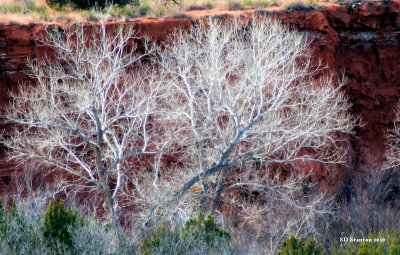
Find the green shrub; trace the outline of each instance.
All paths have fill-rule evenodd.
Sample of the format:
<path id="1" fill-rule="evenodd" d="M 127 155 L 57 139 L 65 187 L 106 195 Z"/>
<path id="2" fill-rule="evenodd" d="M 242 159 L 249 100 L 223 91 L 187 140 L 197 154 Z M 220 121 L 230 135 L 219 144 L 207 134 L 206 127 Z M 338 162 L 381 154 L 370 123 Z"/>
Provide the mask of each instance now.
<path id="1" fill-rule="evenodd" d="M 154 12 L 157 17 L 163 16 L 165 13 L 165 8 L 162 6 L 161 6 L 154 11 L 156 12 Z"/>
<path id="2" fill-rule="evenodd" d="M 45 240 L 43 240 L 40 226 L 32 219 L 27 216 L 24 211 L 19 209 L 14 200 L 9 210 L 6 210 L 3 206 L 0 199 L 0 248 L 1 254 L 13 255 L 16 254 L 45 255 L 51 253 L 47 249 Z"/>
<path id="3" fill-rule="evenodd" d="M 284 241 L 282 248 L 278 253 L 278 255 L 322 255 L 326 254 L 325 250 L 321 244 L 317 244 L 315 240 L 311 237 L 306 240 L 305 243 L 302 239 L 297 238 L 293 235 L 292 235 Z"/>
<path id="4" fill-rule="evenodd" d="M 11 13 L 21 13 L 23 11 L 23 7 L 20 5 L 13 3 L 8 3 L 0 6 L 0 13 L 4 14 Z"/>
<path id="5" fill-rule="evenodd" d="M 0 199 L 0 237 L 2 238 L 4 235 L 4 231 L 7 216 L 7 212 L 4 207 L 2 201 L 1 197 Z"/>
<path id="6" fill-rule="evenodd" d="M 244 7 L 245 6 L 252 6 L 253 2 L 253 0 L 243 0 Z"/>
<path id="7" fill-rule="evenodd" d="M 360 243 L 349 240 L 350 241 L 340 246 L 337 243 L 332 246 L 331 251 L 332 255 L 400 255 L 400 237 L 399 233 L 391 230 L 383 231 L 377 233 L 370 233 L 367 239 L 369 240 Z"/>
<path id="8" fill-rule="evenodd" d="M 234 0 L 229 0 L 228 3 L 228 9 L 231 10 L 242 10 L 243 8 L 242 4 L 238 1 Z"/>
<path id="9" fill-rule="evenodd" d="M 127 17 L 134 16 L 136 13 L 136 9 L 131 6 L 126 6 L 122 7 L 111 7 L 109 10 L 112 16 L 123 16 Z"/>
<path id="10" fill-rule="evenodd" d="M 30 227 L 28 222 L 24 215 L 17 209 L 16 203 L 17 202 L 13 201 L 11 207 L 7 211 L 2 204 L 0 215 L 0 239 L 5 240 L 10 251 L 16 252 L 18 253 L 21 249 L 22 243 L 26 241 L 24 239 L 25 235 L 18 235 L 21 233 L 26 232 L 24 233 L 30 232 Z"/>
<path id="11" fill-rule="evenodd" d="M 391 243 L 390 247 L 389 252 L 390 255 L 400 254 L 400 240 L 399 238 L 395 238 L 397 239 L 394 239 Z"/>
<path id="12" fill-rule="evenodd" d="M 71 3 L 71 0 L 46 0 L 46 4 L 50 7 L 54 9 L 61 9 L 65 6 Z"/>
<path id="13" fill-rule="evenodd" d="M 38 15 L 41 19 L 48 20 L 50 16 L 48 10 L 49 9 L 45 6 L 36 6 L 35 3 L 28 3 L 27 2 L 26 7 L 33 15 Z"/>
<path id="14" fill-rule="evenodd" d="M 205 217 L 201 212 L 196 219 L 190 219 L 181 230 L 176 228 L 171 230 L 164 223 L 159 227 L 156 230 L 152 238 L 146 239 L 143 241 L 140 247 L 140 252 L 145 255 L 162 254 L 180 255 L 187 254 L 207 254 L 232 253 L 233 250 L 230 244 L 231 236 L 227 231 L 218 228 L 212 216 Z"/>
<path id="15" fill-rule="evenodd" d="M 72 248 L 72 238 L 69 230 L 75 228 L 79 225 L 83 225 L 82 224 L 83 219 L 78 217 L 77 213 L 70 209 L 69 206 L 66 210 L 62 201 L 58 202 L 53 200 L 49 205 L 44 215 L 43 230 L 43 235 L 50 243 L 59 242 L 68 246 Z"/>
<path id="16" fill-rule="evenodd" d="M 151 9 L 150 5 L 146 4 L 142 6 L 141 5 L 139 9 L 139 13 L 141 16 L 145 16 L 145 15 L 149 14 L 149 13 Z"/>
<path id="17" fill-rule="evenodd" d="M 281 4 L 279 0 L 271 0 L 271 2 L 270 6 L 279 6 Z"/>
<path id="18" fill-rule="evenodd" d="M 118 15 L 123 16 L 134 16 L 135 14 L 135 9 L 130 6 L 124 6 L 126 7 L 121 7 L 117 8 L 121 11 L 119 11 L 120 14 Z"/>
<path id="19" fill-rule="evenodd" d="M 98 9 L 102 9 L 108 6 L 113 5 L 118 5 L 120 8 L 129 4 L 134 5 L 139 5 L 139 1 L 137 0 L 71 0 L 71 1 L 77 8 L 84 9 L 91 9 L 95 8 Z"/>
<path id="20" fill-rule="evenodd" d="M 133 5 L 138 6 L 139 4 L 139 0 L 46 0 L 46 4 L 52 8 L 56 9 L 60 9 L 65 6 L 71 4 L 72 4 L 79 9 L 89 10 L 90 9 L 102 9 L 108 6 L 117 5 L 120 7 L 124 7 L 127 5 Z"/>
<path id="21" fill-rule="evenodd" d="M 347 243 L 340 245 L 336 243 L 331 247 L 330 254 L 335 255 L 400 255 L 400 234 L 394 231 L 383 231 L 378 233 L 370 233 L 366 239 L 368 240 L 360 243 L 349 239 Z M 326 253 L 321 244 L 317 245 L 315 241 L 311 237 L 305 242 L 293 235 L 284 241 L 282 249 L 278 253 L 278 255 L 313 255 L 326 254 Z"/>
<path id="22" fill-rule="evenodd" d="M 219 243 L 220 241 L 225 242 L 229 242 L 231 238 L 230 234 L 226 231 L 218 228 L 212 216 L 208 215 L 206 219 L 201 212 L 196 219 L 191 219 L 187 221 L 182 231 L 182 238 L 188 241 L 193 244 L 204 238 L 206 245 L 210 247 Z"/>
<path id="23" fill-rule="evenodd" d="M 262 7 L 269 7 L 271 4 L 269 0 L 261 0 L 260 3 Z"/>
<path id="24" fill-rule="evenodd" d="M 27 210 L 13 202 L 8 210 L 5 209 L 0 198 L 0 255 L 15 255 L 19 254 L 38 255 L 74 255 L 78 254 L 93 255 L 115 255 L 132 254 L 132 248 L 130 243 L 124 239 L 117 243 L 113 236 L 113 232 L 109 226 L 98 221 L 94 218 L 84 220 L 69 208 L 65 209 L 62 202 L 59 203 L 52 201 L 44 214 L 34 214 L 30 217 Z"/>
<path id="25" fill-rule="evenodd" d="M 82 16 L 87 20 L 92 21 L 93 21 L 97 19 L 97 16 L 96 11 L 92 10 L 85 10 L 81 11 Z"/>
<path id="26" fill-rule="evenodd" d="M 205 8 L 210 10 L 214 8 L 215 2 L 214 0 L 210 0 L 206 2 L 204 8 L 205 6 Z"/>

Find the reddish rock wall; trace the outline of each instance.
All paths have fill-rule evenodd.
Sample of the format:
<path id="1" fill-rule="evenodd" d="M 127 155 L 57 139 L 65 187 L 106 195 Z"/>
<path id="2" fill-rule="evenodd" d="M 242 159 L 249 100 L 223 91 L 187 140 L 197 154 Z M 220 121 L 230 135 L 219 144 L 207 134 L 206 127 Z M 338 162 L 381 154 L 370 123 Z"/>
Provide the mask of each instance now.
<path id="1" fill-rule="evenodd" d="M 278 18 L 291 27 L 296 28 L 307 33 L 312 42 L 315 56 L 321 58 L 329 67 L 328 71 L 338 75 L 344 74 L 348 79 L 348 83 L 345 89 L 353 105 L 352 112 L 361 116 L 364 126 L 357 128 L 357 136 L 352 139 L 353 154 L 350 167 L 351 171 L 367 171 L 371 168 L 379 166 L 383 162 L 384 144 L 384 133 L 393 120 L 395 107 L 400 93 L 400 8 L 399 1 L 388 4 L 364 4 L 359 6 L 339 5 L 322 5 L 316 10 L 303 10 L 288 12 L 280 9 L 255 11 L 256 15 L 265 15 Z M 7 91 L 28 78 L 24 72 L 26 68 L 25 62 L 27 58 L 34 58 L 43 55 L 44 49 L 36 46 L 34 39 L 43 27 L 42 25 L 0 25 L 0 112 L 3 112 L 7 102 Z M 254 11 L 239 12 L 213 12 L 202 11 L 187 13 L 188 17 L 178 18 L 154 19 L 133 19 L 126 23 L 131 26 L 159 41 L 165 40 L 175 27 L 187 27 L 198 18 L 211 15 L 224 18 L 228 15 L 237 14 L 251 17 Z M 0 155 L 0 193 L 6 191 L 12 182 L 13 174 L 19 171 L 7 158 L 1 150 Z"/>
<path id="2" fill-rule="evenodd" d="M 357 171 L 367 171 L 380 166 L 384 160 L 385 142 L 385 131 L 391 126 L 394 116 L 394 112 L 400 93 L 400 5 L 398 1 L 390 4 L 365 4 L 357 6 L 341 5 L 321 6 L 320 11 L 313 10 L 304 12 L 300 11 L 290 13 L 261 11 L 259 13 L 265 15 L 272 15 L 280 18 L 283 22 L 308 33 L 313 39 L 313 47 L 316 56 L 324 60 L 331 71 L 337 75 L 343 75 L 349 80 L 345 89 L 353 105 L 352 112 L 361 118 L 363 126 L 356 129 L 357 135 L 352 140 L 353 153 L 351 167 L 352 172 Z"/>

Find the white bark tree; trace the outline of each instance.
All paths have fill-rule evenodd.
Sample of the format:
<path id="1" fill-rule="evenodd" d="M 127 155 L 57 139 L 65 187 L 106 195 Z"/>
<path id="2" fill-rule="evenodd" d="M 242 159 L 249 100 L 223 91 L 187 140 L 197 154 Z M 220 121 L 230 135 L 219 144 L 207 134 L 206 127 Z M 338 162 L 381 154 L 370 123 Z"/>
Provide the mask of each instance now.
<path id="1" fill-rule="evenodd" d="M 386 151 L 386 161 L 383 168 L 385 169 L 394 168 L 398 168 L 400 165 L 400 100 L 395 111 L 395 117 L 393 121 L 393 127 L 389 130 L 387 132 L 386 137 L 388 141 L 387 140 Z"/>
<path id="2" fill-rule="evenodd" d="M 149 117 L 153 112 L 154 101 L 159 95 L 160 90 L 155 82 L 153 86 L 147 86 L 155 78 L 141 64 L 142 59 L 153 50 L 147 47 L 143 53 L 137 53 L 134 40 L 138 38 L 132 29 L 116 24 L 110 32 L 105 18 L 101 20 L 99 25 L 75 25 L 65 28 L 47 27 L 45 36 L 39 40 L 43 45 L 52 49 L 55 54 L 55 59 L 34 60 L 29 62 L 33 78 L 37 80 L 37 86 L 20 86 L 18 91 L 10 92 L 11 103 L 4 118 L 15 127 L 10 137 L 4 141 L 10 152 L 11 158 L 20 162 L 32 160 L 41 164 L 65 171 L 74 177 L 72 186 L 92 189 L 103 197 L 105 205 L 118 237 L 122 234 L 117 213 L 119 194 L 122 189 L 126 188 L 126 176 L 132 169 L 129 162 L 131 158 L 146 154 L 154 154 L 157 149 L 153 144 L 151 150 L 149 134 L 152 129 L 148 123 Z M 126 48 L 130 42 L 132 49 Z"/>
<path id="3" fill-rule="evenodd" d="M 4 141 L 14 159 L 21 161 L 33 160 L 67 172 L 76 177 L 71 185 L 91 188 L 102 195 L 118 236 L 122 236 L 117 213 L 118 202 L 126 202 L 137 210 L 133 217 L 143 217 L 145 225 L 156 217 L 186 220 L 198 211 L 218 212 L 220 204 L 226 204 L 250 218 L 271 215 L 269 207 L 283 200 L 296 209 L 309 212 L 324 212 L 319 206 L 319 198 L 300 205 L 297 199 L 309 174 L 301 172 L 313 162 L 325 166 L 346 162 L 346 136 L 352 132 L 355 121 L 347 112 L 350 106 L 342 91 L 342 83 L 335 83 L 331 77 L 314 77 L 323 67 L 312 64 L 308 44 L 301 34 L 290 31 L 274 20 L 253 18 L 250 25 L 245 26 L 238 20 L 232 20 L 223 25 L 211 20 L 205 25 L 194 27 L 188 32 L 178 30 L 165 48 L 152 55 L 153 67 L 140 65 L 141 59 L 154 49 L 149 47 L 141 56 L 125 49 L 134 34 L 122 26 L 109 34 L 103 21 L 99 27 L 76 26 L 61 33 L 49 30 L 43 44 L 55 50 L 57 61 L 31 62 L 32 74 L 38 81 L 37 86 L 23 87 L 10 94 L 11 103 L 4 118 L 16 127 L 10 138 Z M 131 173 L 137 168 L 131 158 L 156 153 L 152 168 Z M 287 167 L 291 173 L 285 176 L 278 167 Z M 84 29 L 94 29 L 90 39 Z M 257 201 L 247 195 L 257 192 Z M 299 222 L 306 220 L 311 217 L 308 213 Z"/>
<path id="4" fill-rule="evenodd" d="M 274 20 L 253 18 L 249 24 L 239 20 L 226 20 L 224 24 L 215 20 L 209 20 L 207 25 L 200 25 L 187 32 L 179 30 L 172 36 L 171 43 L 163 51 L 159 51 L 156 61 L 161 71 L 160 81 L 168 92 L 165 109 L 170 118 L 165 120 L 172 142 L 169 153 L 178 157 L 174 172 L 157 175 L 152 182 L 157 198 L 147 217 L 146 224 L 157 216 L 165 216 L 172 211 L 184 216 L 199 210 L 214 212 L 218 209 L 218 204 L 226 204 L 246 215 L 250 215 L 258 209 L 245 203 L 243 197 L 237 196 L 238 192 L 257 192 L 264 199 L 278 198 L 299 209 L 316 211 L 315 200 L 303 206 L 294 201 L 309 174 L 300 172 L 315 162 L 325 167 L 346 162 L 347 155 L 346 138 L 352 131 L 355 121 L 348 112 L 350 105 L 342 90 L 343 82 L 335 82 L 331 76 L 314 77 L 324 68 L 319 64 L 314 65 L 305 36 L 297 32 L 290 31 Z M 294 173 L 285 177 L 276 169 L 278 165 L 291 167 Z M 169 180 L 170 186 L 165 185 L 165 180 Z M 264 212 L 269 208 L 261 206 Z"/>

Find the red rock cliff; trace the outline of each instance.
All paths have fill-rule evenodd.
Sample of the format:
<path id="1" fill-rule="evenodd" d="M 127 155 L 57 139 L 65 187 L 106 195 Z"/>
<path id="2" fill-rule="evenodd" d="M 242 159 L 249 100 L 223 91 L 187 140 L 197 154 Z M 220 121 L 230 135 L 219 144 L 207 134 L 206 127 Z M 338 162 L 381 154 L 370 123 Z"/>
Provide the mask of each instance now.
<path id="1" fill-rule="evenodd" d="M 400 2 L 394 2 L 385 4 L 339 5 L 322 5 L 315 9 L 288 11 L 279 9 L 238 12 L 190 12 L 182 18 L 148 19 L 133 19 L 127 23 L 140 31 L 156 40 L 163 41 L 175 27 L 183 27 L 188 28 L 191 23 L 202 17 L 211 15 L 223 18 L 235 14 L 251 17 L 252 14 L 272 16 L 280 19 L 291 27 L 307 33 L 312 42 L 315 56 L 322 59 L 329 67 L 328 71 L 338 75 L 343 75 L 349 79 L 345 89 L 350 100 L 353 104 L 352 112 L 360 116 L 364 125 L 357 129 L 357 136 L 352 139 L 352 161 L 349 168 L 353 171 L 366 171 L 373 167 L 378 167 L 383 161 L 384 157 L 385 131 L 393 121 L 396 104 L 400 94 Z M 43 49 L 35 45 L 35 37 L 44 25 L 0 25 L 0 113 L 4 110 L 8 102 L 7 91 L 27 79 L 25 62 L 27 58 L 39 57 L 43 55 Z M 7 159 L 3 148 L 0 152 L 0 193 L 6 191 L 12 182 L 13 175 L 18 171 L 14 164 Z M 324 173 L 320 173 L 318 178 L 324 178 Z"/>

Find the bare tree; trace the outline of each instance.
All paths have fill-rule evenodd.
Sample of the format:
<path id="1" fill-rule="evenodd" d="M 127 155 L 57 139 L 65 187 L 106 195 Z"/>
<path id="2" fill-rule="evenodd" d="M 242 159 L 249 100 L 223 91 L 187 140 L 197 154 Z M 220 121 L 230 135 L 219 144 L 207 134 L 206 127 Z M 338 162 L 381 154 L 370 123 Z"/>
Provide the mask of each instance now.
<path id="1" fill-rule="evenodd" d="M 400 111 L 400 104 L 399 102 L 397 108 L 395 111 L 395 117 L 393 122 L 393 126 L 389 131 L 388 129 L 386 137 L 388 141 L 386 148 L 386 157 L 387 161 L 384 165 L 383 169 L 394 168 L 398 168 L 400 165 Z"/>
<path id="2" fill-rule="evenodd" d="M 157 198 L 147 217 L 146 224 L 157 216 L 165 216 L 171 211 L 185 217 L 199 210 L 213 213 L 224 204 L 245 215 L 249 216 L 268 211 L 267 203 L 255 205 L 249 197 L 255 193 L 259 202 L 273 198 L 287 202 L 289 206 L 310 212 L 323 211 L 318 209 L 314 200 L 302 205 L 296 202 L 296 197 L 307 185 L 306 180 L 310 175 L 303 170 L 311 170 L 313 166 L 325 167 L 346 162 L 347 138 L 352 132 L 355 121 L 348 113 L 350 106 L 342 90 L 343 82 L 335 82 L 331 76 L 316 76 L 324 68 L 320 63 L 314 64 L 304 35 L 287 29 L 275 20 L 254 18 L 250 21 L 235 19 L 222 24 L 216 20 L 208 20 L 206 25 L 199 24 L 188 32 L 179 30 L 172 36 L 171 43 L 163 51 L 159 51 L 156 61 L 160 68 L 160 83 L 167 87 L 165 106 L 169 119 L 165 120 L 171 141 L 167 154 L 176 155 L 175 171 L 162 172 L 151 181 L 154 187 L 153 193 Z M 165 184 L 168 179 L 169 187 Z"/>
<path id="3" fill-rule="evenodd" d="M 55 60 L 49 58 L 29 62 L 33 77 L 38 81 L 36 86 L 20 86 L 18 91 L 10 92 L 11 103 L 7 110 L 5 117 L 6 121 L 13 124 L 14 129 L 10 138 L 4 141 L 10 152 L 11 157 L 19 161 L 33 160 L 45 166 L 63 170 L 73 177 L 70 186 L 94 190 L 103 197 L 105 205 L 118 237 L 122 236 L 117 212 L 119 192 L 126 187 L 126 174 L 134 169 L 130 163 L 131 158 L 146 154 L 154 154 L 157 148 L 150 143 L 151 126 L 147 123 L 153 111 L 153 104 L 160 91 L 155 82 L 153 87 L 147 86 L 155 76 L 148 75 L 149 71 L 141 65 L 141 59 L 152 51 L 145 42 L 144 52 L 139 54 L 136 50 L 135 41 L 138 37 L 132 29 L 115 24 L 111 31 L 108 27 L 106 19 L 101 19 L 99 25 L 73 25 L 69 27 L 47 27 L 45 36 L 39 40 L 42 44 L 55 51 Z"/>
<path id="4" fill-rule="evenodd" d="M 152 55 L 153 67 L 141 65 L 141 59 L 155 49 L 147 47 L 142 55 L 126 50 L 127 45 L 135 36 L 132 30 L 121 26 L 109 33 L 104 20 L 99 27 L 75 26 L 60 32 L 50 27 L 42 44 L 55 50 L 57 61 L 31 62 L 32 74 L 38 81 L 37 86 L 23 87 L 10 94 L 11 102 L 5 117 L 8 122 L 15 124 L 12 137 L 4 141 L 13 158 L 20 161 L 31 160 L 65 171 L 75 177 L 69 185 L 93 190 L 102 195 L 117 235 L 121 236 L 117 210 L 123 201 L 136 209 L 133 217 L 144 219 L 143 226 L 155 218 L 184 221 L 200 210 L 218 214 L 225 205 L 241 214 L 250 222 L 273 215 L 270 208 L 283 200 L 296 210 L 304 212 L 290 229 L 307 226 L 312 230 L 315 226 L 306 222 L 316 213 L 326 213 L 321 198 L 306 198 L 302 204 L 297 197 L 313 183 L 307 181 L 313 167 L 327 167 L 331 164 L 346 163 L 346 136 L 351 133 L 355 121 L 347 112 L 350 106 L 342 91 L 342 82 L 335 83 L 331 76 L 314 78 L 322 68 L 319 64 L 313 65 L 305 38 L 301 34 L 290 31 L 274 20 L 253 18 L 249 25 L 235 19 L 223 25 L 211 19 L 207 24 L 194 27 L 188 32 L 177 30 L 169 44 Z M 151 166 L 136 171 L 138 163 L 146 153 L 155 156 Z M 89 39 L 86 29 L 94 30 Z"/>

